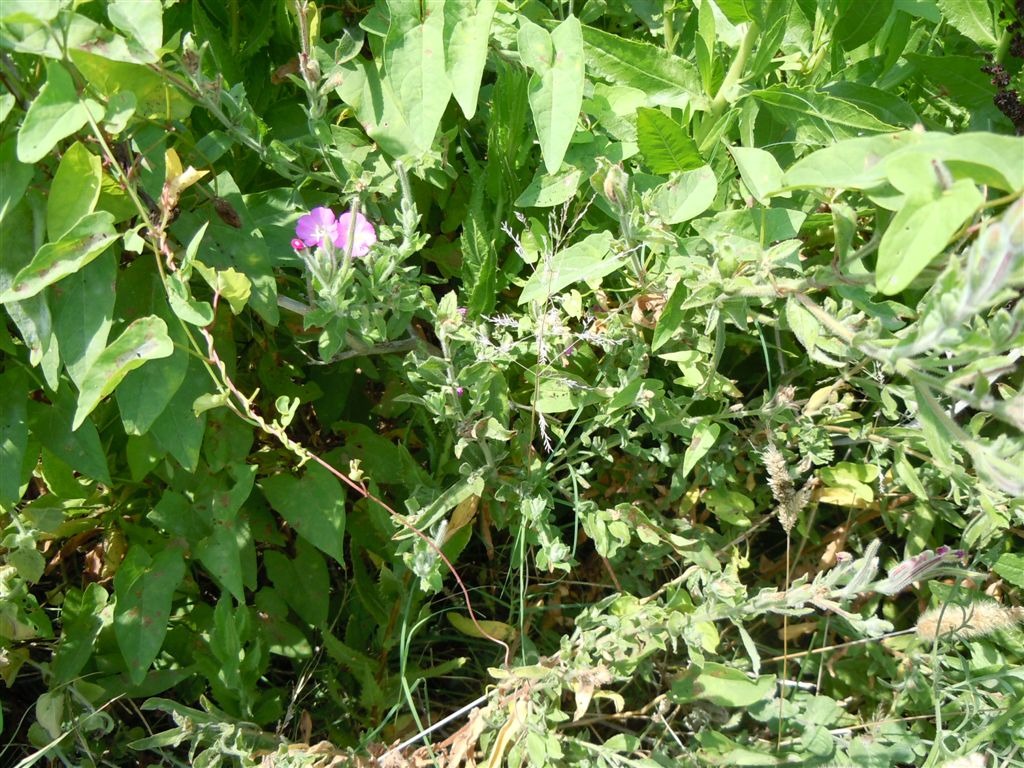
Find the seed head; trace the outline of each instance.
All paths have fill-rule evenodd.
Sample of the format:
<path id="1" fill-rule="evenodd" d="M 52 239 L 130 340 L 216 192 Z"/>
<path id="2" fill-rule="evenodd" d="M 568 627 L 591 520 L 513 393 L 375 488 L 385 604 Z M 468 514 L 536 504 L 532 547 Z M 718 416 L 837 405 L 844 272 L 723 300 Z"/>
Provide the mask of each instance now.
<path id="1" fill-rule="evenodd" d="M 984 600 L 975 602 L 967 606 L 948 605 L 930 609 L 920 616 L 917 622 L 915 632 L 920 639 L 932 642 L 939 636 L 953 635 L 959 638 L 969 639 L 986 636 L 998 630 L 1010 628 L 1024 620 L 1024 609 L 1017 607 L 1009 607 L 993 601 Z"/>

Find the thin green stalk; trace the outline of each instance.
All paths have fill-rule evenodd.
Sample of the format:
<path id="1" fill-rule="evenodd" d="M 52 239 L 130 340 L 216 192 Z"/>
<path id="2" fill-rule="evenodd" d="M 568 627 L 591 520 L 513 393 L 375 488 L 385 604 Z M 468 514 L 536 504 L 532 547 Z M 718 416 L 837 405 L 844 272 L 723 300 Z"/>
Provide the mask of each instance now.
<path id="1" fill-rule="evenodd" d="M 730 102 L 728 96 L 740 81 L 748 59 L 760 34 L 760 27 L 755 21 L 751 21 L 735 57 L 722 83 L 711 104 L 711 114 L 716 117 L 721 115 Z"/>

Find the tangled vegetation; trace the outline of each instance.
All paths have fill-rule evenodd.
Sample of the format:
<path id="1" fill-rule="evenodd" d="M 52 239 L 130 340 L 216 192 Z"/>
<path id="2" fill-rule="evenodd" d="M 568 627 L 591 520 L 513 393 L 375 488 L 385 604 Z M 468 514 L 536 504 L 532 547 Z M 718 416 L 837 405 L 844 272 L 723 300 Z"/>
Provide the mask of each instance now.
<path id="1" fill-rule="evenodd" d="M 0 663 L 4 765 L 145 766 L 670 768 L 676 766 L 1011 766 L 1024 764 L 1024 366 L 1024 116 L 1021 105 L 1024 3 L 975 0 L 264 0 L 4 0 L 0 5 L 0 493 Z"/>

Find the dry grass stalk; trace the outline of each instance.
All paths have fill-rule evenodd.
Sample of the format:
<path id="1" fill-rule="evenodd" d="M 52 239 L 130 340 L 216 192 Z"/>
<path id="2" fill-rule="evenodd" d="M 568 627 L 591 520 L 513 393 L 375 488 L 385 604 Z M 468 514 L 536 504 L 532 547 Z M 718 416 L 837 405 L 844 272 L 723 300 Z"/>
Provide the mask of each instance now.
<path id="1" fill-rule="evenodd" d="M 1024 608 L 1016 607 L 1008 607 L 993 601 L 979 601 L 967 606 L 948 605 L 930 609 L 920 616 L 916 624 L 915 632 L 921 640 L 933 641 L 939 636 L 953 635 L 967 639 L 982 637 L 1001 629 L 1008 629 L 1024 620 Z"/>

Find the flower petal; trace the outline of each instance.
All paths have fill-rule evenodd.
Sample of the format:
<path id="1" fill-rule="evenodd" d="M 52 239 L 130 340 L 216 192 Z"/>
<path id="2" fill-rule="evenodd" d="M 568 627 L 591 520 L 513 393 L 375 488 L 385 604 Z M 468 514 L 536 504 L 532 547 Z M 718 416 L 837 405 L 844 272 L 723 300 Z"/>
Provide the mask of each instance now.
<path id="1" fill-rule="evenodd" d="M 356 216 L 355 229 L 351 253 L 353 257 L 360 258 L 366 256 L 372 245 L 377 242 L 376 232 L 372 224 L 366 217 L 359 212 Z M 334 242 L 336 246 L 343 251 L 347 251 L 349 230 L 352 224 L 352 212 L 346 212 L 338 219 L 338 232 Z"/>
<path id="2" fill-rule="evenodd" d="M 325 207 L 316 207 L 308 214 L 300 218 L 297 223 L 295 232 L 298 238 L 302 239 L 305 244 L 310 247 L 323 244 L 325 233 L 332 238 L 336 238 L 336 220 L 334 212 L 330 209 Z"/>

